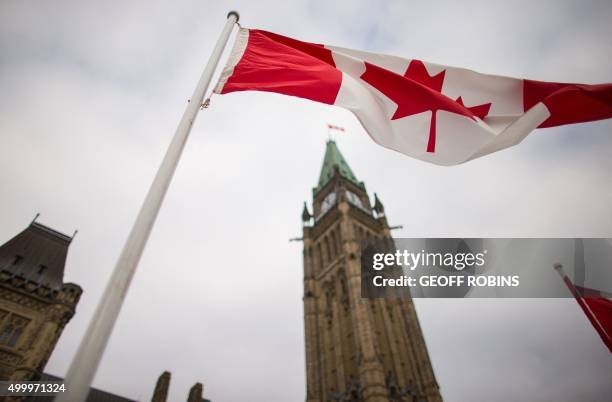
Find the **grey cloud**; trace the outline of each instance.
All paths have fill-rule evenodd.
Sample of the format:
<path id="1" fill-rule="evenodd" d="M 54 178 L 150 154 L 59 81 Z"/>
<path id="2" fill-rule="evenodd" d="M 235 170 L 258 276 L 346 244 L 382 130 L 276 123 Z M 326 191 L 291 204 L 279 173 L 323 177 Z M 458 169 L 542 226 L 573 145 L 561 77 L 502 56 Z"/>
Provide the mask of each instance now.
<path id="1" fill-rule="evenodd" d="M 609 121 L 538 131 L 514 148 L 451 169 L 431 166 L 376 146 L 348 111 L 297 99 L 256 92 L 213 97 L 212 106 L 199 116 L 95 381 L 96 386 L 135 398 L 149 399 L 157 376 L 165 369 L 172 370 L 171 401 L 183 400 L 193 382 L 204 381 L 206 395 L 216 401 L 295 401 L 304 399 L 304 364 L 301 295 L 301 246 L 286 240 L 300 234 L 301 202 L 310 199 L 322 160 L 328 120 L 348 128 L 336 140 L 357 176 L 382 198 L 392 223 L 405 225 L 396 236 L 612 236 L 610 173 L 612 169 L 612 144 Z M 45 223 L 65 232 L 80 228 L 69 255 L 66 277 L 86 289 L 76 315 L 67 328 L 47 368 L 53 374 L 64 375 L 141 202 L 229 9 L 239 9 L 243 25 L 267 29 L 302 39 L 395 54 L 501 74 L 563 81 L 610 82 L 610 5 L 606 2 L 448 2 L 437 4 L 406 2 L 241 2 L 28 2 L 6 1 L 0 4 L 0 150 L 1 215 L 0 242 L 20 231 L 39 210 Z M 610 393 L 608 377 L 612 369 L 607 352 L 575 304 L 565 301 L 422 301 L 416 303 L 445 401 L 542 401 L 599 400 Z"/>

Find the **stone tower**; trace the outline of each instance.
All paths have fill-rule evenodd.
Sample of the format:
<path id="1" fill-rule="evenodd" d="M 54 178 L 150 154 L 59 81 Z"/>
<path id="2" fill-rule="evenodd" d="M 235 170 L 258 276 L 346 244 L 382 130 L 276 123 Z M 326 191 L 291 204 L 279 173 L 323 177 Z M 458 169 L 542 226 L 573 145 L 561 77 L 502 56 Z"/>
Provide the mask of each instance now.
<path id="1" fill-rule="evenodd" d="M 171 378 L 171 373 L 165 370 L 160 376 L 157 381 L 152 397 L 151 402 L 166 402 L 168 398 L 170 384 Z M 203 387 L 202 383 L 196 383 L 190 388 L 187 399 L 187 402 L 211 402 L 209 399 L 203 398 Z"/>
<path id="2" fill-rule="evenodd" d="M 78 285 L 63 282 L 64 267 L 71 238 L 41 224 L 34 222 L 23 231 L 0 247 L 0 380 L 38 380 L 65 326 L 74 314 L 82 291 Z"/>
<path id="3" fill-rule="evenodd" d="M 349 401 L 354 402 L 440 402 L 441 398 L 412 300 L 408 298 L 382 299 L 361 299 L 360 256 L 360 241 L 367 238 L 385 239 L 391 237 L 383 206 L 377 196 L 372 208 L 364 183 L 358 180 L 343 157 L 334 141 L 328 141 L 318 184 L 313 190 L 313 213 L 304 205 L 303 213 L 304 299 L 305 339 L 306 346 L 307 402 Z"/>
<path id="4" fill-rule="evenodd" d="M 158 379 L 156 384 L 151 402 L 166 402 L 167 400 L 170 383 L 171 377 L 171 373 L 165 370 Z"/>

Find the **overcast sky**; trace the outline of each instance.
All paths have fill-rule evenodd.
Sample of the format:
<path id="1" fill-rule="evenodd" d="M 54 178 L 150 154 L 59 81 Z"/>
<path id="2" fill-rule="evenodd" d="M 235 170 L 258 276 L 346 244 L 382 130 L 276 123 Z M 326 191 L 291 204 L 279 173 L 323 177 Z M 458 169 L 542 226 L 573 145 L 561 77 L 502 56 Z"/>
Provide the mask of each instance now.
<path id="1" fill-rule="evenodd" d="M 478 237 L 612 237 L 612 120 L 536 131 L 519 146 L 452 168 L 429 165 L 375 145 L 348 111 L 304 100 L 264 93 L 239 93 L 213 97 L 211 106 L 198 118 L 93 385 L 131 398 L 150 399 L 157 376 L 166 369 L 172 372 L 171 401 L 185 401 L 190 385 L 203 381 L 206 396 L 216 402 L 288 402 L 305 400 L 301 243 L 288 243 L 289 238 L 301 235 L 301 202 L 310 200 L 323 157 L 327 121 L 347 128 L 336 140 L 357 177 L 384 202 L 391 225 L 405 225 L 395 237 L 473 236 Z M 231 8 L 239 10 L 243 26 L 261 28 L 302 39 L 470 68 L 480 72 L 553 81 L 596 83 L 612 81 L 612 6 L 609 1 L 404 2 L 316 1 L 129 1 L 1 1 L 0 10 L 0 243 L 24 229 L 38 211 L 41 222 L 66 233 L 80 230 L 69 252 L 65 279 L 83 286 L 84 294 L 47 367 L 47 372 L 64 376 L 181 114 Z M 418 300 L 417 308 L 444 401 L 605 401 L 612 392 L 612 358 L 573 300 L 486 300 Z"/>

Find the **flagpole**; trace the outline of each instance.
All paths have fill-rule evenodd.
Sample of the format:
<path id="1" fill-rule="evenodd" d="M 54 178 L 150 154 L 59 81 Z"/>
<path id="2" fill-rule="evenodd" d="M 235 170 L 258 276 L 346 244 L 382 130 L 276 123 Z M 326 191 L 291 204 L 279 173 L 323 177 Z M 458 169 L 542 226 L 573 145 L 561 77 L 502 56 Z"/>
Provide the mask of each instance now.
<path id="1" fill-rule="evenodd" d="M 114 269 L 111 277 L 72 362 L 65 379 L 65 392 L 57 395 L 54 402 L 80 402 L 86 400 L 93 379 L 118 316 L 132 279 L 172 178 L 190 132 L 220 58 L 235 24 L 239 19 L 239 14 L 232 10 L 227 16 L 227 20 L 214 49 L 180 121 L 171 142 L 143 203 Z"/>

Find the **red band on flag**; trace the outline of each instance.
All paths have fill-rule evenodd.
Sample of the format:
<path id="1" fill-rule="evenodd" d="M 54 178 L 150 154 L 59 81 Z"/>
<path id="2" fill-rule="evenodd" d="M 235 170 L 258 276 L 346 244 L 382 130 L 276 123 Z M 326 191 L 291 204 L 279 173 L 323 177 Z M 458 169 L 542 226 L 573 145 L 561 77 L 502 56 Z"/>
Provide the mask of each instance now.
<path id="1" fill-rule="evenodd" d="M 612 351 L 612 343 L 609 342 L 612 337 L 612 301 L 604 298 L 586 297 L 583 299 L 590 309 L 605 332 L 608 338 L 608 344 Z"/>
<path id="2" fill-rule="evenodd" d="M 608 349 L 612 352 L 612 302 L 607 299 L 599 297 L 584 297 L 580 290 L 587 290 L 584 288 L 576 287 L 563 271 L 561 274 L 564 282 L 593 326 Z"/>
<path id="3" fill-rule="evenodd" d="M 567 124 L 600 120 L 612 117 L 612 84 L 601 84 L 595 85 L 543 82 L 528 80 L 524 80 L 524 110 L 526 111 L 539 102 L 543 102 L 551 114 L 549 118 L 539 126 L 540 128 L 557 126 Z"/>
<path id="4" fill-rule="evenodd" d="M 342 82 L 342 73 L 336 69 L 332 56 L 331 51 L 318 44 L 303 42 L 265 31 L 249 29 L 248 43 L 240 62 L 235 67 L 233 73 L 226 82 L 221 93 L 251 90 L 274 92 L 308 99 L 328 104 L 334 104 Z"/>

